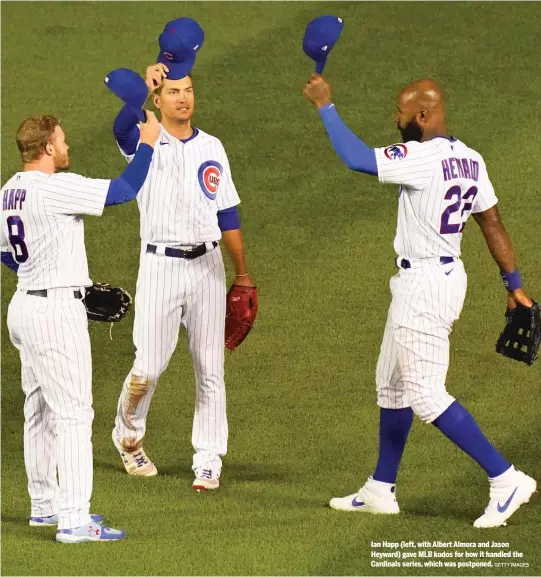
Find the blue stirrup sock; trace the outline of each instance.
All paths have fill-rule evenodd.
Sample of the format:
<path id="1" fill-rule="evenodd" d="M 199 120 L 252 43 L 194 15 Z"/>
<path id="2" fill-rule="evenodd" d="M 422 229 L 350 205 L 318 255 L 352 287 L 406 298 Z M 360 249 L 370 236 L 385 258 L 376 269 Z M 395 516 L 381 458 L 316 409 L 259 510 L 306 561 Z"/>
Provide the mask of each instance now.
<path id="1" fill-rule="evenodd" d="M 500 454 L 484 435 L 471 414 L 458 402 L 454 401 L 433 423 L 441 432 L 463 451 L 473 458 L 486 472 L 489 478 L 499 476 L 511 467 L 510 463 Z"/>
<path id="2" fill-rule="evenodd" d="M 405 447 L 407 439 L 413 420 L 413 411 L 410 407 L 399 409 L 390 409 L 380 408 L 380 415 L 379 448 L 379 456 L 376 468 L 372 478 L 377 481 L 389 483 L 395 483 L 399 466 Z"/>

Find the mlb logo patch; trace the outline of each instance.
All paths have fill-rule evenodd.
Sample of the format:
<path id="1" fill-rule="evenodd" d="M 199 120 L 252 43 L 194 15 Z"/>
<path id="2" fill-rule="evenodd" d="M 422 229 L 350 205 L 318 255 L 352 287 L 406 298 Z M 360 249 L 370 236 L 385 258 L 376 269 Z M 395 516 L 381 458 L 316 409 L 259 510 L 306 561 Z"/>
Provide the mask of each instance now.
<path id="1" fill-rule="evenodd" d="M 223 173 L 223 169 L 220 163 L 216 161 L 211 160 L 203 163 L 198 170 L 198 178 L 200 186 L 205 196 L 211 200 L 215 200 L 221 177 Z"/>
<path id="2" fill-rule="evenodd" d="M 407 156 L 408 150 L 407 152 L 407 147 L 403 144 L 394 144 L 384 149 L 384 153 L 387 158 L 391 160 L 398 160 L 403 159 Z"/>

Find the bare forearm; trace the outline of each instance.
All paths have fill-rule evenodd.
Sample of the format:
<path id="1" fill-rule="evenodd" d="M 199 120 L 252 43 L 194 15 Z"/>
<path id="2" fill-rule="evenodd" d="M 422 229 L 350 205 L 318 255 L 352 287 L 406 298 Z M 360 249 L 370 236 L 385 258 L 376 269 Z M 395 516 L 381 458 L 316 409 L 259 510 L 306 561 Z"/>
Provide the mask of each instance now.
<path id="1" fill-rule="evenodd" d="M 488 248 L 492 256 L 498 265 L 501 271 L 507 273 L 512 272 L 516 269 L 515 254 L 510 238 L 502 223 L 492 223 L 485 225 L 482 229 L 486 242 Z"/>
<path id="2" fill-rule="evenodd" d="M 494 206 L 486 211 L 479 213 L 473 215 L 475 219 L 482 231 L 490 252 L 500 269 L 500 274 L 504 285 L 507 290 L 508 309 L 513 309 L 519 306 L 531 307 L 533 302 L 525 293 L 522 287 L 522 283 L 519 272 L 516 268 L 515 256 L 513 247 L 510 239 L 501 220 L 497 206 Z"/>
<path id="3" fill-rule="evenodd" d="M 222 237 L 223 241 L 236 272 L 237 276 L 247 274 L 246 262 L 242 234 L 240 229 L 236 229 L 234 230 L 229 230 L 222 233 Z"/>
<path id="4" fill-rule="evenodd" d="M 502 222 L 497 205 L 496 205 L 486 211 L 479 213 L 473 215 L 485 238 L 487 246 L 492 256 L 503 273 L 510 273 L 516 270 L 515 253 L 509 236 Z"/>

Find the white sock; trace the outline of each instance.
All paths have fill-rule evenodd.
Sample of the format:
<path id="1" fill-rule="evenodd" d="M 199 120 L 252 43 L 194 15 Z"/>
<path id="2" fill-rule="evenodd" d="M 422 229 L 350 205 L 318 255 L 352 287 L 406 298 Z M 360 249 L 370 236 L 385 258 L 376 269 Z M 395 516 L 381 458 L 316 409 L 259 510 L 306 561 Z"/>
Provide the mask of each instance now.
<path id="1" fill-rule="evenodd" d="M 369 476 L 367 484 L 372 487 L 383 493 L 390 493 L 392 488 L 395 486 L 395 483 L 389 483 L 376 480 Z"/>
<path id="2" fill-rule="evenodd" d="M 489 479 L 491 485 L 504 485 L 510 482 L 514 475 L 518 472 L 512 464 L 506 471 L 498 476 Z"/>

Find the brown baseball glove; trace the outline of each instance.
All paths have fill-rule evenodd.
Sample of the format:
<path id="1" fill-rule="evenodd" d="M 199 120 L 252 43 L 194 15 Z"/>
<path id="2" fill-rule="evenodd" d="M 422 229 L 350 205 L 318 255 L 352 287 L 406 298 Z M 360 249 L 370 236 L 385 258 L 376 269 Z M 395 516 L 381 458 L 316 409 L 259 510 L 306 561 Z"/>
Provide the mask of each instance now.
<path id="1" fill-rule="evenodd" d="M 226 302 L 225 344 L 226 348 L 233 350 L 243 342 L 254 325 L 258 309 L 258 300 L 256 287 L 241 286 L 234 284 L 230 289 L 227 295 Z"/>

